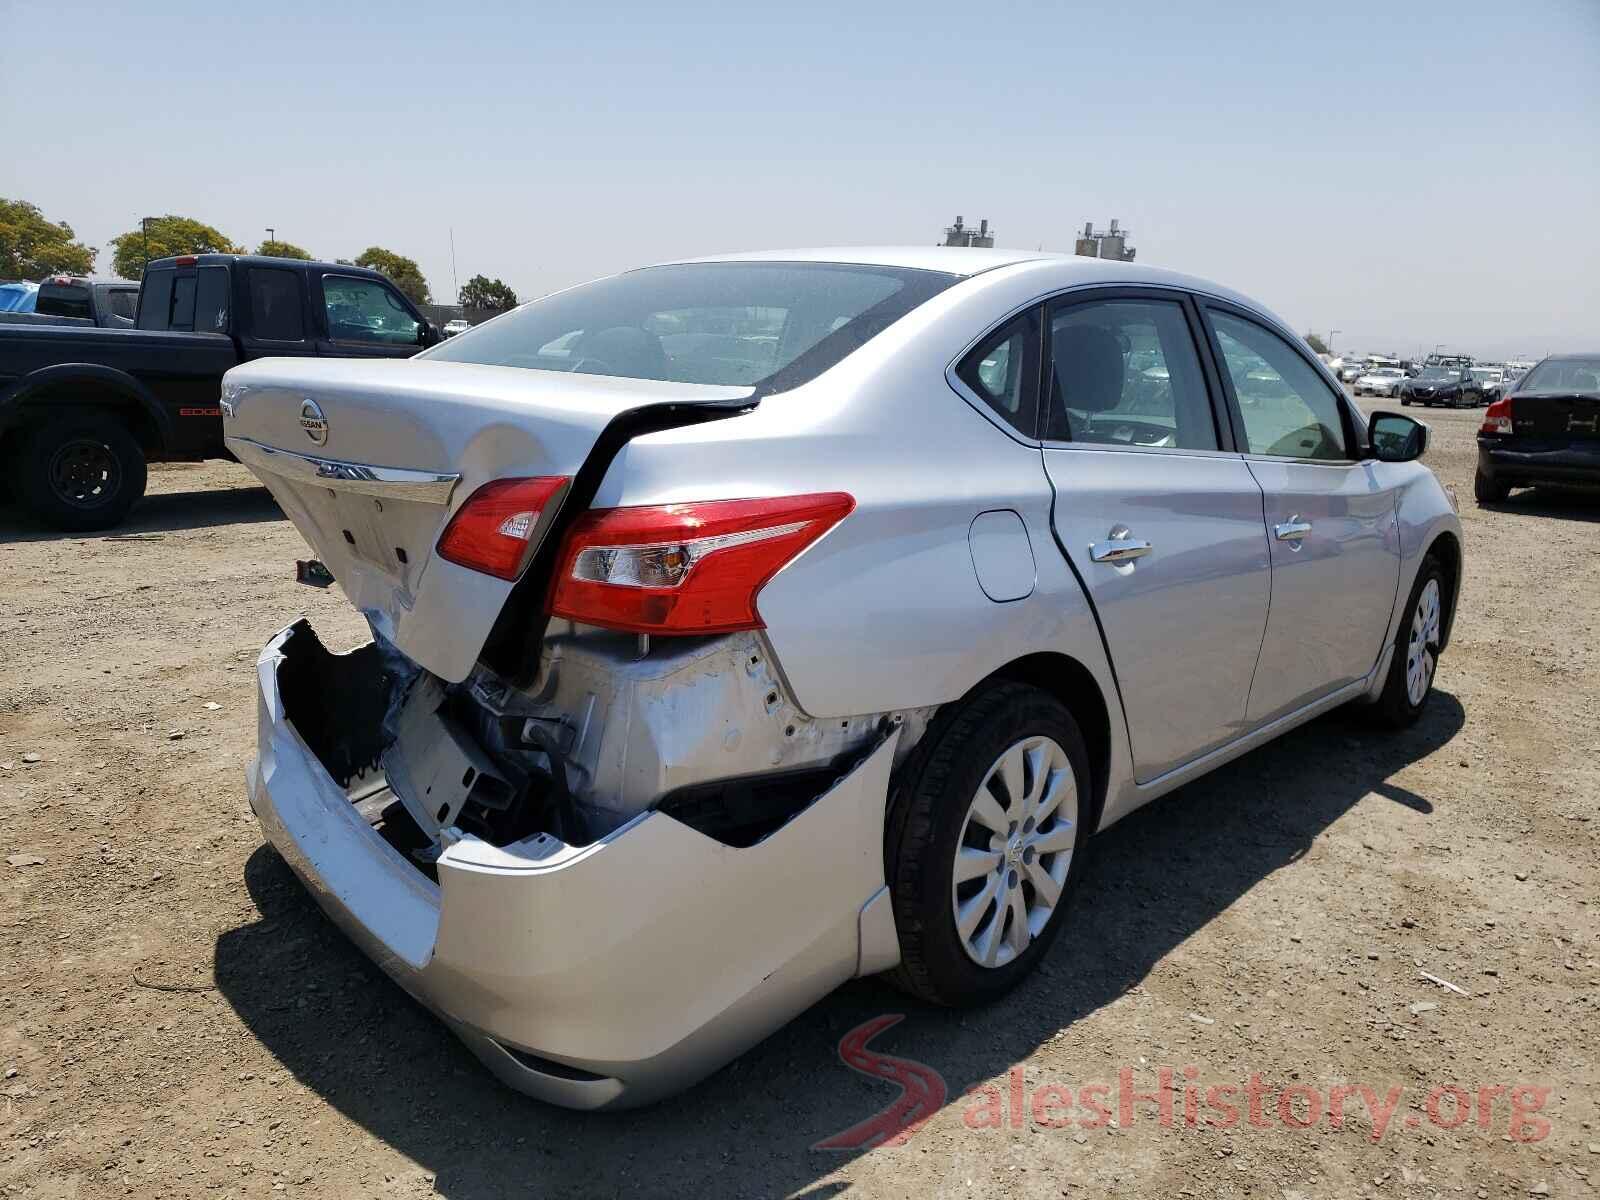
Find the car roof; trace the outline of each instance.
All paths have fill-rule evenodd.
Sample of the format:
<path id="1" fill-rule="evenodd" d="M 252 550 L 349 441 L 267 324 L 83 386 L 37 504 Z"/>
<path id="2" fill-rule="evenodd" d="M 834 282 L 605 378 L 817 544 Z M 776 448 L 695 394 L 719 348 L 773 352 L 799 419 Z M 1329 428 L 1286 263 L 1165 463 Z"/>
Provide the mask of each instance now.
<path id="1" fill-rule="evenodd" d="M 818 263 L 891 267 L 942 272 L 968 278 L 1005 267 L 1027 265 L 1050 271 L 1052 286 L 1066 287 L 1092 284 L 1161 285 L 1202 292 L 1271 316 L 1259 302 L 1211 281 L 1152 266 L 1057 252 L 934 246 L 859 246 L 807 248 L 735 253 L 676 260 L 656 265 L 735 262 Z"/>
<path id="2" fill-rule="evenodd" d="M 169 256 L 153 260 L 148 264 L 149 268 L 175 266 L 178 258 L 192 258 L 195 265 L 241 264 L 246 266 L 255 265 L 282 267 L 291 266 L 373 278 L 384 278 L 380 273 L 373 269 L 350 264 L 334 263 L 321 260 L 306 260 L 264 255 L 205 252 L 193 255 Z"/>

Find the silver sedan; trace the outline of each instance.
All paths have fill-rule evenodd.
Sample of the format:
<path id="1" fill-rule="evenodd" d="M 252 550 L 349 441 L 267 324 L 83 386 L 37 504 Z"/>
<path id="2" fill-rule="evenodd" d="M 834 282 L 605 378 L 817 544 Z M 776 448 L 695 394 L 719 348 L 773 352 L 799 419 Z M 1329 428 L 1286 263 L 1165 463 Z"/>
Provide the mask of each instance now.
<path id="1" fill-rule="evenodd" d="M 1267 310 L 1222 286 L 1141 266 L 1048 254 L 940 248 L 802 251 L 660 265 L 585 284 L 516 309 L 409 360 L 261 360 L 230 371 L 222 391 L 228 447 L 266 483 L 320 557 L 299 569 L 308 583 L 337 583 L 371 624 L 370 643 L 331 653 L 302 621 L 274 636 L 259 660 L 259 748 L 247 785 L 264 832 L 336 923 L 513 1088 L 574 1108 L 624 1107 L 665 1095 L 714 1070 L 850 977 L 882 972 L 923 1000 L 965 1006 L 1000 995 L 1032 972 L 1066 924 L 1087 840 L 1147 802 L 1343 703 L 1363 704 L 1391 727 L 1418 719 L 1451 628 L 1463 566 L 1454 504 L 1422 463 L 1427 428 L 1398 413 L 1365 419 L 1302 341 Z"/>

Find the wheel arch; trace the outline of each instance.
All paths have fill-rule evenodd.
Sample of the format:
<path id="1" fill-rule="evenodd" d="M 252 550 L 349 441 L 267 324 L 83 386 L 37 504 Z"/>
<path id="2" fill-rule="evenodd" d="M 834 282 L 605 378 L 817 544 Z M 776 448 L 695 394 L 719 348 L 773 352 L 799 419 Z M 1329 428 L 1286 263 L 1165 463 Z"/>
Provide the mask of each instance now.
<path id="1" fill-rule="evenodd" d="M 43 368 L 23 378 L 0 399 L 0 437 L 9 442 L 23 430 L 62 415 L 68 408 L 91 409 L 112 414 L 127 426 L 147 459 L 160 458 L 172 442 L 173 429 L 170 415 L 138 380 L 125 372 L 98 364 L 66 363 Z"/>
<path id="2" fill-rule="evenodd" d="M 1446 608 L 1441 649 L 1448 646 L 1458 603 L 1461 580 L 1462 553 L 1459 538 L 1451 530 L 1441 530 L 1428 545 L 1423 558 L 1431 555 L 1438 560 L 1447 577 L 1447 593 L 1450 598 Z"/>
<path id="3" fill-rule="evenodd" d="M 1091 774 L 1091 791 L 1088 824 L 1091 832 L 1098 830 L 1107 795 L 1111 761 L 1111 720 L 1105 697 L 1090 670 L 1076 659 L 1058 652 L 1037 652 L 1012 661 L 993 673 L 979 687 L 1001 680 L 1028 684 L 1053 696 L 1071 713 L 1083 736 L 1088 755 Z"/>

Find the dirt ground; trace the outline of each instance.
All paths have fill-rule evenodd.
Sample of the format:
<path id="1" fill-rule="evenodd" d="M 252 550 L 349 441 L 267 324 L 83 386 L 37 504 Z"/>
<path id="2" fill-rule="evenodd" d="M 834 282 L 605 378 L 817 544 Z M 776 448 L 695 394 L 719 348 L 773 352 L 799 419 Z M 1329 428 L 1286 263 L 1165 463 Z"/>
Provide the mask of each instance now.
<path id="1" fill-rule="evenodd" d="M 1070 926 L 1036 977 L 995 1007 L 963 1015 L 927 1010 L 873 980 L 853 982 L 700 1087 L 648 1111 L 598 1116 L 559 1111 L 509 1093 L 332 928 L 260 837 L 243 795 L 243 771 L 256 741 L 252 661 L 270 633 L 305 612 L 331 644 L 355 644 L 365 632 L 341 598 L 291 581 L 302 541 L 244 469 L 223 463 L 153 469 L 150 496 L 115 536 L 61 537 L 0 508 L 0 1191 L 9 1197 L 829 1195 L 1316 1197 L 1592 1195 L 1600 1183 L 1600 504 L 1519 493 L 1491 512 L 1470 498 L 1476 413 L 1434 411 L 1430 465 L 1461 494 L 1467 561 L 1460 615 L 1424 722 L 1403 736 L 1376 735 L 1346 713 L 1330 716 L 1144 809 L 1099 838 Z M 847 1030 L 886 1012 L 908 1014 L 872 1047 L 932 1067 L 948 1089 L 938 1113 L 903 1144 L 841 1153 L 811 1146 L 889 1105 L 898 1088 L 843 1066 L 835 1048 Z M 1358 1093 L 1302 1130 L 1285 1124 L 1276 1098 L 1297 1085 L 1331 1109 L 1333 1087 L 1370 1088 L 1380 1110 L 1400 1087 L 1391 1120 L 1377 1122 Z M 1205 1093 L 1255 1076 L 1268 1089 L 1256 1124 L 1243 1107 L 1231 1128 Z M 1121 1121 L 1119 1071 L 1141 1092 L 1156 1092 L 1162 1065 L 1176 1071 L 1173 1120 L 1143 1100 Z M 1046 1084 L 1072 1089 L 1076 1107 L 1032 1109 Z M 1097 1121 L 1082 1094 L 1097 1082 L 1113 1118 Z M 1460 1125 L 1453 1095 L 1427 1100 L 1435 1085 L 1466 1089 Z M 1287 1112 L 1308 1121 L 1313 1098 L 1299 1091 Z"/>

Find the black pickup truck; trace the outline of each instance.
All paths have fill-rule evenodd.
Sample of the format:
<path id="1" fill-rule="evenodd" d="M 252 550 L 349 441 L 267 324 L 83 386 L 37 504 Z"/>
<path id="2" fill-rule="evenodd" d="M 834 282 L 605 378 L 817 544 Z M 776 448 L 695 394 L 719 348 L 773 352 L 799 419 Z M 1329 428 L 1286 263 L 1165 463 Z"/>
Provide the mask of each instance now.
<path id="1" fill-rule="evenodd" d="M 140 284 L 128 280 L 67 276 L 48 277 L 39 286 L 34 310 L 30 312 L 0 312 L 0 324 L 92 326 L 114 328 L 129 328 L 134 326 Z"/>
<path id="2" fill-rule="evenodd" d="M 0 324 L 0 486 L 9 480 L 18 498 L 44 520 L 61 529 L 79 531 L 108 528 L 120 522 L 145 490 L 147 462 L 230 458 L 221 438 L 220 379 L 227 370 L 243 361 L 272 356 L 407 357 L 438 341 L 441 334 L 389 280 L 373 270 L 339 264 L 239 255 L 205 254 L 154 260 L 144 272 L 134 328 Z"/>

